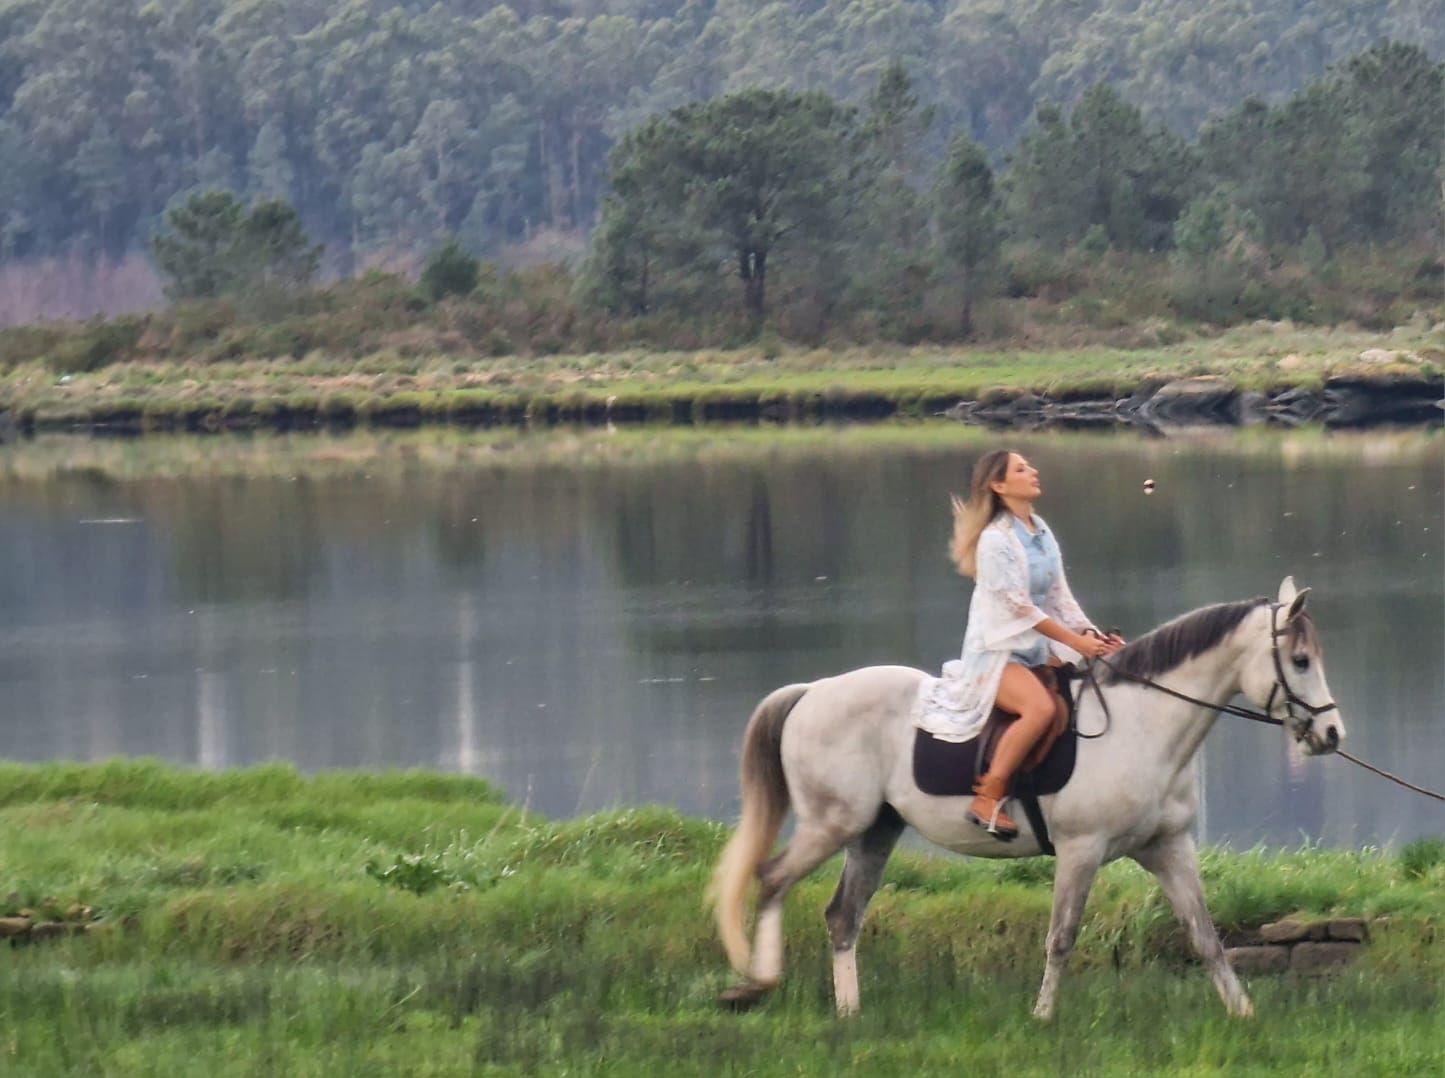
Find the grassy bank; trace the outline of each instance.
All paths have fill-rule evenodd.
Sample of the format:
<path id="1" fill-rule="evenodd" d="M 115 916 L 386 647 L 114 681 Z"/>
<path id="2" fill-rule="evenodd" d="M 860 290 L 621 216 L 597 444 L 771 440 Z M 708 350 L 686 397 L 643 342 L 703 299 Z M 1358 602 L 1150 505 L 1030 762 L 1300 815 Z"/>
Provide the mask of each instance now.
<path id="1" fill-rule="evenodd" d="M 1445 368 L 1445 337 L 1419 325 L 1387 333 L 1299 328 L 1286 324 L 1262 324 L 1158 346 L 1019 349 L 864 348 L 807 350 L 760 348 L 717 351 L 478 357 L 387 350 L 358 357 L 314 353 L 298 359 L 128 360 L 60 376 L 45 358 L 29 359 L 0 371 L 0 402 L 21 424 L 42 429 L 92 425 L 132 431 L 190 431 L 356 425 L 401 426 L 440 423 L 471 425 L 586 422 L 698 422 L 760 417 L 794 419 L 931 414 L 961 399 L 994 401 L 1029 392 L 1061 400 L 1120 397 L 1171 378 L 1212 373 L 1243 389 L 1319 388 L 1331 376 L 1439 381 Z M 1394 358 L 1360 358 L 1372 349 L 1394 354 Z"/>
<path id="2" fill-rule="evenodd" d="M 861 944 L 865 1016 L 845 1026 L 831 1019 L 822 913 L 837 866 L 800 888 L 789 908 L 790 980 L 759 1014 L 722 1015 L 711 1002 L 727 975 L 699 898 L 725 829 L 659 808 L 618 811 L 560 823 L 531 816 L 477 780 L 420 773 L 302 776 L 282 765 L 209 775 L 146 762 L 0 767 L 0 857 L 10 909 L 62 909 L 94 923 L 85 935 L 13 948 L 0 963 L 0 1056 L 6 1074 L 93 1074 L 836 1073 L 841 1067 L 900 1074 L 947 1066 L 977 1073 L 1317 1072 L 1428 1073 L 1445 1061 L 1438 931 L 1445 883 L 1445 847 L 1423 842 L 1401 851 L 1208 852 L 1205 884 L 1217 920 L 1238 927 L 1298 912 L 1381 916 L 1365 959 L 1333 978 L 1256 977 L 1251 984 L 1261 1020 L 1228 1022 L 1201 972 L 1189 966 L 1169 912 L 1145 874 L 1127 865 L 1110 866 L 1097 883 L 1059 1023 L 1042 1031 L 1028 1019 L 1048 913 L 1049 861 L 992 864 L 901 853 L 890 867 Z"/>

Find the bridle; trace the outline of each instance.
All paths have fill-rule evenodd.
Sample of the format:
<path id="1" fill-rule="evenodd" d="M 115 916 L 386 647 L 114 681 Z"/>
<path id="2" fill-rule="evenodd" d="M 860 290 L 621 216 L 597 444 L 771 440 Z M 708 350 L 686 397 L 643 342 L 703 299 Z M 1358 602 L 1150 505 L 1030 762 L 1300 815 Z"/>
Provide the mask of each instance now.
<path id="1" fill-rule="evenodd" d="M 1276 675 L 1276 680 L 1266 701 L 1264 713 L 1273 718 L 1275 696 L 1282 691 L 1286 714 L 1286 720 L 1297 741 L 1302 741 L 1312 733 L 1315 717 L 1338 708 L 1335 702 L 1331 700 L 1321 705 L 1312 705 L 1297 695 L 1289 685 L 1285 677 L 1280 651 L 1280 640 L 1290 635 L 1290 618 L 1282 630 L 1277 625 L 1277 613 L 1285 605 L 1274 601 L 1270 606 L 1271 652 Z M 1333 748 L 1338 742 L 1338 733 L 1331 727 L 1329 739 Z M 1296 705 L 1307 714 L 1302 718 L 1295 713 Z"/>
<path id="2" fill-rule="evenodd" d="M 1290 635 L 1290 620 L 1286 621 L 1283 630 L 1278 625 L 1278 612 L 1288 604 L 1270 602 L 1271 651 L 1276 678 L 1266 702 L 1264 711 L 1223 703 L 1215 703 L 1199 699 L 1160 684 L 1147 677 L 1136 676 L 1120 670 L 1101 655 L 1084 668 L 1083 675 L 1090 683 L 1105 715 L 1105 728 L 1094 734 L 1076 733 L 1080 738 L 1091 739 L 1103 736 L 1111 725 L 1111 714 L 1091 664 L 1098 662 L 1108 668 L 1115 678 L 1151 688 L 1181 700 L 1215 711 L 1275 726 L 1288 725 L 1297 742 L 1302 742 L 1312 734 L 1315 717 L 1338 708 L 1333 700 L 1321 705 L 1312 705 L 1299 696 L 1290 686 L 1286 678 L 1280 653 L 1280 641 Z M 1285 706 L 1285 718 L 1276 718 L 1274 711 L 1276 698 L 1281 695 Z M 1329 740 L 1332 748 L 1338 744 L 1338 734 L 1333 732 Z M 1296 706 L 1308 714 L 1302 717 L 1296 714 Z"/>
<path id="3" fill-rule="evenodd" d="M 1091 684 L 1105 717 L 1104 727 L 1096 734 L 1085 734 L 1076 728 L 1076 736 L 1083 739 L 1101 738 L 1111 726 L 1111 717 L 1107 703 L 1094 673 L 1093 662 L 1102 663 L 1116 678 L 1145 686 L 1198 706 L 1274 726 L 1289 725 L 1298 743 L 1311 735 L 1315 717 L 1338 708 L 1333 700 L 1320 705 L 1311 705 L 1292 690 L 1285 676 L 1280 653 L 1280 640 L 1289 636 L 1290 619 L 1281 630 L 1278 625 L 1278 611 L 1287 604 L 1273 601 L 1270 605 L 1271 651 L 1276 677 L 1263 712 L 1228 704 L 1218 704 L 1198 699 L 1148 679 L 1122 672 L 1103 656 L 1091 661 L 1079 675 Z M 1400 786 L 1445 803 L 1445 794 L 1417 785 L 1338 748 L 1339 739 L 1337 729 L 1331 726 L 1327 739 L 1329 747 L 1336 755 Z M 1273 714 L 1275 699 L 1282 693 L 1286 716 L 1283 720 Z M 1306 713 L 1303 719 L 1295 713 L 1296 706 Z M 1094 635 L 1099 635 L 1096 630 L 1086 630 Z"/>

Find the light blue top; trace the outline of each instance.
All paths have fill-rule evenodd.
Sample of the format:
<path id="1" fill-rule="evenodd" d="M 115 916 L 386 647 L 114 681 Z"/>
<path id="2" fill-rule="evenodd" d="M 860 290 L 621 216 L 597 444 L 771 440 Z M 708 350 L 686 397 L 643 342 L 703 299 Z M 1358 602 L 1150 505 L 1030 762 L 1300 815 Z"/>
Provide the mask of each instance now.
<path id="1" fill-rule="evenodd" d="M 1032 517 L 1036 530 L 1031 532 L 1021 519 L 1014 515 L 1012 523 L 1015 534 L 1023 546 L 1028 562 L 1030 599 L 1038 606 L 1042 607 L 1061 569 L 1061 553 L 1053 534 L 1039 516 Z M 1031 666 L 1044 665 L 1050 657 L 1049 640 L 1041 634 L 1036 634 L 1036 641 L 1028 650 L 1012 652 L 1009 660 Z"/>

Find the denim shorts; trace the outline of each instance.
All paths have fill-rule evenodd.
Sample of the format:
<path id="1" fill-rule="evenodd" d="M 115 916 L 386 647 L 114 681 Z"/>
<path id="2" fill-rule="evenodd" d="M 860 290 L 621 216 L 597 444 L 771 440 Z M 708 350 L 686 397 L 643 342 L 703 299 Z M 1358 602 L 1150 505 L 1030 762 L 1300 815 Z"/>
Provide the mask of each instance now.
<path id="1" fill-rule="evenodd" d="M 1029 667 L 1039 666 L 1048 664 L 1051 653 L 1046 640 L 1041 640 L 1030 649 L 1011 652 L 1009 662 L 1016 663 Z"/>

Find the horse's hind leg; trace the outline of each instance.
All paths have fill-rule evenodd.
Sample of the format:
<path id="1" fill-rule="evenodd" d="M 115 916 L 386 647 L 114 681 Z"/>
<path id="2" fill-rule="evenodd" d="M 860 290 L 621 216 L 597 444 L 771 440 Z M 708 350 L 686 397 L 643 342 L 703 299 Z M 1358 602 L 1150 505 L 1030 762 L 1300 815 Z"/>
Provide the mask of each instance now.
<path id="1" fill-rule="evenodd" d="M 842 847 L 844 840 L 837 830 L 819 824 L 800 822 L 798 829 L 789 843 L 781 852 L 759 866 L 758 873 L 761 882 L 752 962 L 747 981 L 727 988 L 719 997 L 720 1003 L 734 1010 L 746 1010 L 757 1004 L 781 979 L 783 960 L 783 902 L 791 888 Z"/>
<path id="2" fill-rule="evenodd" d="M 1205 903 L 1193 838 L 1186 832 L 1157 842 L 1133 855 L 1135 860 L 1156 876 L 1178 919 L 1187 928 L 1192 941 L 1229 1013 L 1237 1017 L 1252 1017 L 1253 1006 L 1227 958 Z"/>
<path id="3" fill-rule="evenodd" d="M 798 829 L 784 850 L 760 866 L 758 872 L 761 882 L 751 978 L 756 986 L 773 987 L 781 978 L 783 958 L 783 902 L 794 885 L 809 874 L 843 845 L 843 838 L 835 829 L 819 824 L 800 822 Z"/>
<path id="4" fill-rule="evenodd" d="M 891 805 L 884 804 L 877 818 L 867 831 L 848 844 L 844 869 L 836 891 L 825 913 L 833 949 L 835 1002 L 840 1018 L 858 1014 L 860 1003 L 856 958 L 856 943 L 867 906 L 880 882 L 888 859 L 906 824 Z"/>

